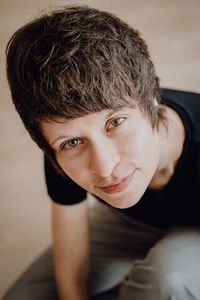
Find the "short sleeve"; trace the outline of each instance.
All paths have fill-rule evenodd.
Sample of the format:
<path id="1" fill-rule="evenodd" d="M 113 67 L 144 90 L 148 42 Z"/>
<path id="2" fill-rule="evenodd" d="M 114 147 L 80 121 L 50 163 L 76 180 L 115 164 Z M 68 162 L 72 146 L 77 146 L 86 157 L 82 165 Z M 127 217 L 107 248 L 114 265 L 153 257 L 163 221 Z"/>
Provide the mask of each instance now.
<path id="1" fill-rule="evenodd" d="M 64 177 L 57 172 L 51 163 L 45 155 L 44 159 L 44 163 L 45 177 L 48 194 L 52 200 L 53 201 L 57 203 L 67 205 L 76 204 L 81 202 L 86 198 L 87 192 L 73 181 L 73 180 L 68 177 Z"/>

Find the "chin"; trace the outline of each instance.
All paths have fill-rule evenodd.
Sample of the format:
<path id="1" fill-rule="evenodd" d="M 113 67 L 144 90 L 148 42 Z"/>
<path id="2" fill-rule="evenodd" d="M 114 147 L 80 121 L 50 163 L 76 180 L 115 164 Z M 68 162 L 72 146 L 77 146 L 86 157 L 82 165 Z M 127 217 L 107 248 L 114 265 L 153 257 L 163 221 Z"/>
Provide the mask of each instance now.
<path id="1" fill-rule="evenodd" d="M 126 198 L 125 196 L 117 197 L 110 197 L 110 199 L 104 197 L 104 199 L 101 197 L 106 203 L 115 208 L 122 209 L 126 209 L 131 207 L 137 204 L 139 201 L 142 195 L 137 197 L 138 196 L 133 197 L 133 195 L 131 198 L 131 195 L 129 196 L 126 195 Z"/>
<path id="2" fill-rule="evenodd" d="M 140 200 L 148 187 L 149 183 L 150 179 L 149 181 L 150 176 L 146 177 L 144 177 L 140 176 L 137 180 L 133 181 L 127 189 L 121 192 L 114 194 L 111 195 L 103 193 L 99 193 L 97 196 L 106 202 L 106 203 L 115 208 L 122 209 L 126 209 L 131 207 L 137 204 Z"/>
<path id="3" fill-rule="evenodd" d="M 106 198 L 108 197 L 102 197 L 103 200 L 111 206 L 120 209 L 126 209 L 131 207 L 135 205 L 139 202 L 146 190 L 147 188 L 145 184 L 145 188 L 140 186 L 140 188 L 130 191 L 119 196 L 119 194 L 117 197 L 113 196 Z"/>
<path id="4" fill-rule="evenodd" d="M 138 202 L 141 199 L 136 200 L 138 201 L 131 200 L 132 201 L 128 200 L 130 201 L 115 201 L 117 200 L 113 201 L 106 201 L 109 205 L 115 208 L 122 209 L 126 209 L 131 207 L 138 203 Z"/>

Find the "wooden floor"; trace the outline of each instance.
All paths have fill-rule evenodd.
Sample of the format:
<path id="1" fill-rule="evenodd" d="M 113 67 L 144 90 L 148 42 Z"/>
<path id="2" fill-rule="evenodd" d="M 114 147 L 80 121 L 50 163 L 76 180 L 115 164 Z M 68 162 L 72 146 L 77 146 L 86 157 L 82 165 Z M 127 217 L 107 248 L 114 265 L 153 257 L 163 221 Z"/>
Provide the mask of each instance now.
<path id="1" fill-rule="evenodd" d="M 41 9 L 72 3 L 83 3 L 115 13 L 134 27 L 140 30 L 149 45 L 152 58 L 155 63 L 157 72 L 161 79 L 162 86 L 200 92 L 200 0 L 194 0 L 109 0 L 83 1 L 23 0 L 0 0 L 0 52 L 1 56 L 0 89 L 0 181 L 0 298 L 11 283 L 30 262 L 44 249 L 51 243 L 50 222 L 50 201 L 47 197 L 43 174 L 42 154 L 33 143 L 24 129 L 19 118 L 12 105 L 5 74 L 5 47 L 11 34 L 25 22 L 38 14 Z"/>

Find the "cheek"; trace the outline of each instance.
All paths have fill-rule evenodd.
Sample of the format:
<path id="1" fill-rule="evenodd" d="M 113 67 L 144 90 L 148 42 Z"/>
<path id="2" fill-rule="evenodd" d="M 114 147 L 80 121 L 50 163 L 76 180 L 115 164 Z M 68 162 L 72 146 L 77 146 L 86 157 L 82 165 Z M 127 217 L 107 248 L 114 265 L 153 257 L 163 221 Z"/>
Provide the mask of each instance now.
<path id="1" fill-rule="evenodd" d="M 68 176 L 71 178 L 77 175 L 78 174 L 76 166 L 77 165 L 73 162 L 75 161 L 69 160 L 71 159 L 66 158 L 64 154 L 61 154 L 57 156 L 57 161 L 60 166 L 64 171 L 67 175 Z"/>
<path id="2" fill-rule="evenodd" d="M 145 131 L 145 129 L 143 128 L 138 129 L 140 130 L 130 132 L 128 135 L 122 137 L 119 141 L 119 146 L 121 149 L 121 153 L 126 152 L 126 153 L 130 152 L 130 155 L 131 153 L 134 158 L 134 156 L 144 152 L 145 151 L 147 146 L 149 146 L 150 142 L 150 133 Z"/>
<path id="3" fill-rule="evenodd" d="M 135 163 L 140 165 L 149 164 L 147 165 L 154 164 L 158 160 L 159 152 L 159 146 L 157 134 L 152 132 L 151 128 L 145 126 L 130 136 L 127 140 L 127 146 L 124 147 L 124 155 L 125 155 L 133 159 Z"/>
<path id="4" fill-rule="evenodd" d="M 152 135 L 147 138 L 145 144 L 144 142 L 143 153 L 141 149 L 141 156 L 142 162 L 146 169 L 147 171 L 151 173 L 152 171 L 154 172 L 158 165 L 160 156 L 160 149 L 158 141 L 158 137 L 156 135 Z"/>
<path id="5" fill-rule="evenodd" d="M 85 187 L 86 184 L 84 184 L 88 181 L 87 177 L 88 178 L 86 171 L 85 173 L 85 168 L 83 165 L 83 161 L 82 163 L 80 159 L 75 159 L 71 160 L 67 159 L 63 156 L 59 156 L 61 157 L 57 157 L 58 164 L 60 165 L 63 170 L 72 180 L 78 184 L 83 187 Z"/>

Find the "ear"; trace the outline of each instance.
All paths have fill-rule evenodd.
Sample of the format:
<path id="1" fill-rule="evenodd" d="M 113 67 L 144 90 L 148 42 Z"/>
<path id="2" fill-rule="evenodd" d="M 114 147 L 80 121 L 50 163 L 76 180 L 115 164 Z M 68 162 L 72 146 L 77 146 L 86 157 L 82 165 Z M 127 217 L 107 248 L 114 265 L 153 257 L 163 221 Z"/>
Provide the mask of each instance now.
<path id="1" fill-rule="evenodd" d="M 157 100 L 156 97 L 155 97 L 153 101 L 154 105 L 158 108 L 159 105 Z"/>

